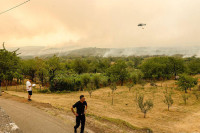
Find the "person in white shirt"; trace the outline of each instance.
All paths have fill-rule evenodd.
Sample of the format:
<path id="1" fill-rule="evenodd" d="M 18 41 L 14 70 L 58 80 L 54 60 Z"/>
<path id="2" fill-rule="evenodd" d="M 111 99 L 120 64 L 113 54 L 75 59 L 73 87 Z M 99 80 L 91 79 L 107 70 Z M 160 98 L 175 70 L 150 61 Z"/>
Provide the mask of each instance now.
<path id="1" fill-rule="evenodd" d="M 32 86 L 31 81 L 33 80 L 29 79 L 26 83 L 26 87 L 28 94 L 28 101 L 31 101 L 32 91 Z"/>

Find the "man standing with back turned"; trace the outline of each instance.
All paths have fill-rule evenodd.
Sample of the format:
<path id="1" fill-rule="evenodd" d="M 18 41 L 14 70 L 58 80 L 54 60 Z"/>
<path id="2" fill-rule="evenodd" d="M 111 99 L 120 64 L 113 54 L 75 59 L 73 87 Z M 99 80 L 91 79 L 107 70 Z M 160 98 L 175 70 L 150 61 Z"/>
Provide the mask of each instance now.
<path id="1" fill-rule="evenodd" d="M 32 86 L 31 81 L 32 81 L 30 77 L 29 79 L 26 83 L 26 87 L 28 94 L 28 101 L 31 101 L 32 90 Z"/>
<path id="2" fill-rule="evenodd" d="M 87 108 L 87 101 L 86 103 L 84 95 L 81 95 L 80 97 L 80 101 L 76 102 L 72 107 L 71 109 L 74 114 L 76 117 L 76 125 L 74 127 L 74 133 L 77 133 L 77 129 L 80 125 L 81 122 L 81 132 L 79 133 L 84 133 L 85 121 L 85 115 Z M 76 112 L 75 113 L 74 108 L 76 108 Z"/>

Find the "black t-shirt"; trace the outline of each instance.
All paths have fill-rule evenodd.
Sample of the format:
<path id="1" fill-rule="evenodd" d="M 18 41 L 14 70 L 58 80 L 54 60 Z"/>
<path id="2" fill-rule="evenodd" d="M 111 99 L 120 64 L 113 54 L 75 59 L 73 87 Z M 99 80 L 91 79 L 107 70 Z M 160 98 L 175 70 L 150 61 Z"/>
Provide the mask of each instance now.
<path id="1" fill-rule="evenodd" d="M 80 114 L 84 114 L 85 108 L 86 105 L 87 107 L 87 102 L 85 100 L 83 103 L 79 101 L 77 102 L 73 105 L 73 108 L 76 108 L 77 112 L 77 114 L 82 115 Z"/>

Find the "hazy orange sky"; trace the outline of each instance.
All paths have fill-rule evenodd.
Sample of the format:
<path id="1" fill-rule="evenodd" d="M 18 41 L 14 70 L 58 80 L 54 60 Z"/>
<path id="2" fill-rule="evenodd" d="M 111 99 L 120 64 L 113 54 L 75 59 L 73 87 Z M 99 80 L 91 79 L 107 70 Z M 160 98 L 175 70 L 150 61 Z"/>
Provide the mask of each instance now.
<path id="1" fill-rule="evenodd" d="M 200 46 L 200 0 L 58 0 L 32 0 L 24 5 L 4 14 L 0 15 L 0 43 L 5 41 L 8 47 L 19 46 L 66 46 L 95 47 L 121 47 L 156 46 Z M 24 1 L 22 0 L 0 0 L 0 11 L 6 10 Z M 147 25 L 145 29 L 138 28 L 137 23 L 146 23 Z"/>

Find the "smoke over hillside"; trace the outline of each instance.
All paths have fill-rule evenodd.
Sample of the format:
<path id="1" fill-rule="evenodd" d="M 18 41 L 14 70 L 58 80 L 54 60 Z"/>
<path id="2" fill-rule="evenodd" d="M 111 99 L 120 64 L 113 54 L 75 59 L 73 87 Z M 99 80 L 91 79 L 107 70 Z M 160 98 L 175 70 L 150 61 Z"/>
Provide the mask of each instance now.
<path id="1" fill-rule="evenodd" d="M 196 55 L 196 56 L 200 56 L 200 47 L 134 47 L 136 48 L 132 48 L 116 49 L 111 49 L 103 55 L 104 57 L 113 56 L 129 56 L 136 55 L 134 56 L 153 55 L 170 55 L 168 56 L 179 54 L 185 56 L 183 57 L 188 57 Z"/>
<path id="2" fill-rule="evenodd" d="M 138 56 L 151 55 L 149 56 L 156 55 L 174 55 L 179 54 L 184 56 L 185 57 L 190 57 L 196 55 L 194 56 L 200 57 L 200 47 L 198 46 L 194 47 L 143 47 L 123 48 L 85 48 L 71 47 L 50 48 L 42 47 L 21 47 L 18 53 L 22 53 L 19 55 L 22 57 L 28 57 L 33 58 L 31 57 L 41 56 L 45 57 L 47 56 L 51 56 L 55 54 L 59 56 L 91 56 L 110 57 L 118 57 L 125 56 L 123 57 L 132 56 Z M 12 51 L 16 49 L 17 48 L 9 48 L 8 50 Z"/>

